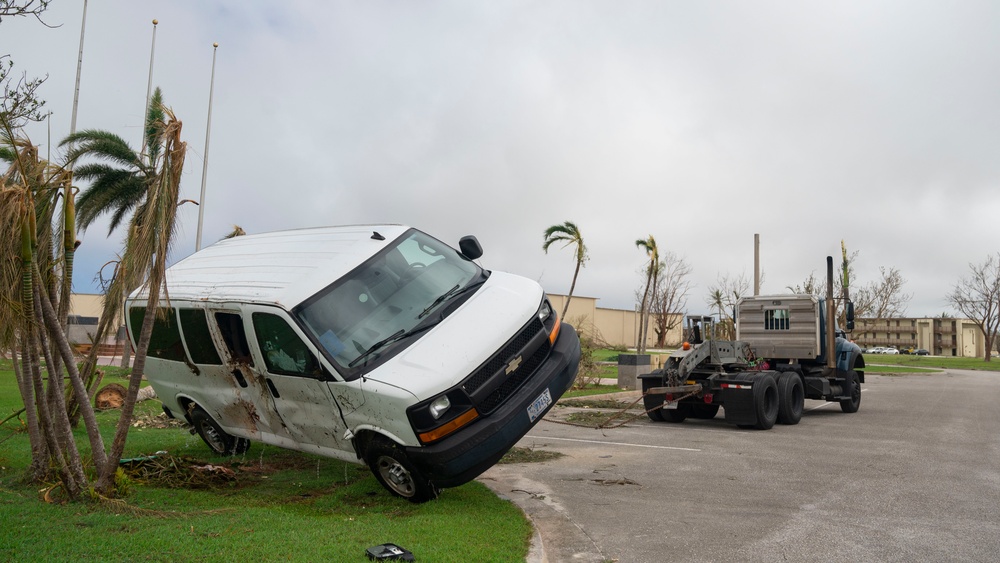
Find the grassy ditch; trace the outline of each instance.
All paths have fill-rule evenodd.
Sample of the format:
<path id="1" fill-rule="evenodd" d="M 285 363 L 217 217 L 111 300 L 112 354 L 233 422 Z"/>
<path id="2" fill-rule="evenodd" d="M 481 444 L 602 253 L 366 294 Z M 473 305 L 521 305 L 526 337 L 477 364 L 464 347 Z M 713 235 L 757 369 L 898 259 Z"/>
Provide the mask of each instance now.
<path id="1" fill-rule="evenodd" d="M 45 495 L 50 486 L 22 482 L 30 457 L 27 435 L 17 417 L 0 426 L 0 525 L 6 532 L 0 536 L 0 560 L 23 561 L 50 560 L 136 560 L 159 561 L 252 560 L 269 561 L 363 561 L 366 547 L 391 542 L 411 550 L 419 561 L 525 561 L 532 528 L 516 505 L 498 498 L 478 481 L 444 491 L 439 499 L 418 506 L 389 495 L 363 466 L 257 444 L 241 457 L 215 457 L 199 438 L 178 427 L 163 427 L 159 401 L 151 400 L 137 404 L 137 426 L 131 429 L 124 458 L 134 458 L 128 479 L 129 493 L 125 498 L 81 503 L 60 503 L 57 487 Z M 0 420 L 22 408 L 9 361 L 0 362 Z M 108 444 L 119 411 L 97 414 Z M 82 427 L 76 431 L 80 449 L 89 451 Z"/>

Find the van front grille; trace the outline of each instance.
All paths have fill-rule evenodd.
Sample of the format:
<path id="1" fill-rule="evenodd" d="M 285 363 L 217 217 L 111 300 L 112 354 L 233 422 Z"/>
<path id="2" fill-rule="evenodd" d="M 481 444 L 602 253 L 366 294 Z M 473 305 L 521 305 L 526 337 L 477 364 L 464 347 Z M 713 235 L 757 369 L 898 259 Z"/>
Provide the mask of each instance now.
<path id="1" fill-rule="evenodd" d="M 482 414 L 488 414 L 497 408 L 521 386 L 535 371 L 548 355 L 550 347 L 543 325 L 539 319 L 534 318 L 499 351 L 471 375 L 463 386 L 472 399 L 477 409 Z M 509 375 L 507 370 L 518 357 L 522 358 Z"/>

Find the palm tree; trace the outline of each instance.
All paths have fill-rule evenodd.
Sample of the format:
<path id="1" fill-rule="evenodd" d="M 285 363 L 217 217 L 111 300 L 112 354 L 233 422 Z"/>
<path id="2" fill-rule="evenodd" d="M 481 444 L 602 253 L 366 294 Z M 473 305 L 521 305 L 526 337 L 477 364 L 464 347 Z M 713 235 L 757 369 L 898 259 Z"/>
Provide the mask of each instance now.
<path id="1" fill-rule="evenodd" d="M 66 159 L 71 165 L 84 158 L 93 158 L 98 162 L 89 162 L 75 168 L 74 174 L 77 179 L 91 181 L 90 187 L 81 194 L 76 205 L 78 227 L 83 231 L 101 216 L 110 212 L 109 236 L 133 212 L 138 212 L 146 200 L 147 193 L 158 174 L 157 165 L 162 149 L 160 136 L 165 116 L 161 90 L 157 86 L 150 101 L 145 123 L 144 152 L 133 150 L 126 141 L 119 136 L 106 131 L 90 129 L 71 134 L 61 142 L 59 146 L 70 146 Z M 130 366 L 130 348 L 126 344 L 122 357 L 121 367 L 126 368 Z M 102 341 L 110 327 L 111 319 L 107 319 L 103 327 L 99 326 L 97 337 Z M 124 295 L 128 294 L 135 287 L 123 287 Z M 100 382 L 92 381 L 92 385 Z"/>
<path id="2" fill-rule="evenodd" d="M 645 251 L 649 259 L 649 263 L 647 267 L 647 278 L 640 307 L 640 322 L 637 349 L 638 354 L 645 354 L 646 344 L 648 317 L 648 304 L 651 288 L 654 296 L 656 292 L 655 282 L 658 277 L 660 262 L 658 250 L 656 242 L 653 236 L 649 235 L 647 239 L 640 239 L 635 241 L 636 247 Z"/>
<path id="3" fill-rule="evenodd" d="M 147 296 L 146 313 L 139 330 L 130 382 L 104 472 L 99 475 L 95 488 L 99 491 L 109 491 L 114 484 L 115 470 L 122 455 L 144 370 L 155 314 L 158 308 L 160 292 L 164 282 L 167 259 L 174 233 L 180 183 L 186 151 L 186 144 L 180 140 L 181 124 L 170 110 L 164 108 L 161 101 L 158 109 L 166 119 L 154 123 L 146 130 L 155 133 L 148 136 L 150 153 L 160 155 L 153 162 L 153 174 L 149 179 L 144 199 L 135 209 L 130 221 L 125 249 L 109 294 L 122 295 L 126 289 L 144 286 Z M 103 315 L 112 315 L 115 309 L 110 309 L 107 300 Z"/>
<path id="4" fill-rule="evenodd" d="M 588 259 L 587 249 L 584 243 L 580 229 L 572 222 L 566 220 L 563 224 L 550 226 L 545 230 L 544 237 L 543 250 L 546 254 L 551 245 L 558 242 L 564 242 L 563 248 L 572 245 L 576 245 L 576 264 L 570 288 L 560 317 L 565 318 L 575 287 L 580 269 Z"/>
<path id="5" fill-rule="evenodd" d="M 145 202 L 147 193 L 158 174 L 157 166 L 162 148 L 158 136 L 161 132 L 165 116 L 161 90 L 156 87 L 150 102 L 145 124 L 145 142 L 146 152 L 135 151 L 119 136 L 106 131 L 90 129 L 77 132 L 65 138 L 59 146 L 70 146 L 67 156 L 68 163 L 73 164 L 84 157 L 98 160 L 74 168 L 74 175 L 77 179 L 91 181 L 90 187 L 81 194 L 77 202 L 77 221 L 81 230 L 85 230 L 101 215 L 111 213 L 109 235 L 134 211 Z"/>

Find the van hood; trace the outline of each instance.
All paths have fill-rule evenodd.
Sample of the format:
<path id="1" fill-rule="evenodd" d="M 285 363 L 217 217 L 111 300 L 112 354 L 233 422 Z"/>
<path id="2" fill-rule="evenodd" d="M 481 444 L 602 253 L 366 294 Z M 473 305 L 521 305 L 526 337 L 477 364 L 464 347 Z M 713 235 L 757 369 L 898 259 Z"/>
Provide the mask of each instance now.
<path id="1" fill-rule="evenodd" d="M 364 376 L 366 380 L 391 385 L 412 393 L 420 401 L 430 398 L 460 383 L 495 353 L 536 314 L 544 294 L 542 288 L 532 280 L 500 272 L 493 272 L 484 284 L 472 296 L 440 323 L 401 353 Z"/>

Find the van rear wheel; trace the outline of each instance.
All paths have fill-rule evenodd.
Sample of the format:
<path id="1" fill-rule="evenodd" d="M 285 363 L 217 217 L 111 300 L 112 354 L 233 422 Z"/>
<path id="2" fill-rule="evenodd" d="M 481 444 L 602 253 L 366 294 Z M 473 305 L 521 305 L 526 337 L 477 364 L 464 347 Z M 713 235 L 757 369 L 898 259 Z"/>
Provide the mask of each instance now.
<path id="1" fill-rule="evenodd" d="M 194 407 L 190 415 L 193 426 L 207 446 L 215 453 L 219 455 L 239 455 L 244 453 L 250 448 L 250 441 L 246 439 L 232 436 L 227 433 L 200 407 Z"/>
<path id="2" fill-rule="evenodd" d="M 398 445 L 384 438 L 376 437 L 368 446 L 366 454 L 366 462 L 380 484 L 391 493 L 414 503 L 422 503 L 437 497 L 439 490 L 419 472 Z"/>

